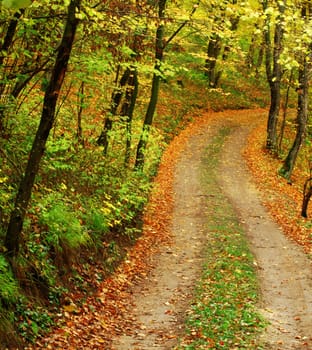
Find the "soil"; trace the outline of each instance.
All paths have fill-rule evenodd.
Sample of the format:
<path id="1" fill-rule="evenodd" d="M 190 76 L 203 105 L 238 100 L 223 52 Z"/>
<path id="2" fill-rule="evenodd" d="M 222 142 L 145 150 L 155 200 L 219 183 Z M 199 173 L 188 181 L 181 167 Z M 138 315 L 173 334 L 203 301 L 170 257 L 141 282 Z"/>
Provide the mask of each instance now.
<path id="1" fill-rule="evenodd" d="M 261 292 L 260 310 L 269 321 L 270 325 L 263 337 L 264 348 L 277 350 L 300 349 L 312 349 L 312 271 L 311 262 L 299 246 L 285 238 L 283 232 L 272 219 L 261 203 L 261 195 L 253 183 L 241 153 L 245 145 L 248 134 L 257 123 L 265 122 L 264 112 L 241 111 L 239 112 L 226 112 L 204 117 L 197 127 L 191 126 L 194 131 L 185 143 L 183 150 L 180 154 L 174 170 L 174 180 L 173 209 L 171 227 L 171 242 L 163 245 L 151 259 L 152 268 L 149 274 L 133 287 L 131 293 L 132 312 L 128 316 L 133 326 L 113 340 L 112 350 L 122 350 L 173 349 L 177 344 L 179 336 L 183 331 L 185 315 L 191 306 L 194 287 L 200 275 L 203 261 L 203 250 L 209 233 L 205 228 L 206 216 L 204 210 L 209 193 L 205 193 L 200 183 L 203 151 L 219 128 L 225 124 L 234 130 L 224 145 L 218 173 L 218 182 L 223 192 L 231 202 L 244 226 L 257 267 Z"/>

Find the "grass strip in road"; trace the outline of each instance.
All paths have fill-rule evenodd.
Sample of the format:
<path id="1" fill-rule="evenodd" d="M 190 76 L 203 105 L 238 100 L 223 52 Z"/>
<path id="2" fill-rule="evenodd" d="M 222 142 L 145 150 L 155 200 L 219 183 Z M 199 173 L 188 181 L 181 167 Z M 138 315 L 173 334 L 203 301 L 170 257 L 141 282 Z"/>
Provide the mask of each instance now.
<path id="1" fill-rule="evenodd" d="M 202 160 L 202 185 L 207 195 L 207 204 L 205 208 L 207 212 L 207 242 L 205 262 L 201 279 L 198 283 L 192 308 L 187 316 L 186 335 L 176 349 L 196 350 L 201 349 L 262 349 L 260 343 L 259 336 L 266 324 L 257 310 L 258 296 L 258 286 L 253 257 L 249 250 L 243 228 L 240 224 L 233 208 L 227 199 L 222 193 L 217 181 L 218 160 L 221 154 L 223 145 L 231 130 L 230 128 L 221 128 L 206 150 L 205 155 Z"/>

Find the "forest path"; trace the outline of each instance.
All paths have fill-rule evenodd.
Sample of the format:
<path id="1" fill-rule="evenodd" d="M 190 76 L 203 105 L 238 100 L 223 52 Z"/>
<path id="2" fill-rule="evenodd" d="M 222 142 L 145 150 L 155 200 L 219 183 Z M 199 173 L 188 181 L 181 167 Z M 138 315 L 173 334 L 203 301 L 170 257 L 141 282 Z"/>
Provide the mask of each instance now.
<path id="1" fill-rule="evenodd" d="M 262 298 L 262 313 L 270 323 L 265 338 L 265 349 L 279 349 L 283 350 L 298 349 L 312 349 L 312 274 L 311 261 L 299 246 L 287 239 L 276 223 L 272 221 L 260 201 L 258 192 L 252 181 L 240 152 L 248 134 L 249 127 L 239 127 L 233 133 L 225 146 L 219 173 L 220 173 L 219 182 L 222 189 L 231 201 L 238 213 L 240 220 L 244 224 L 250 247 L 256 259 Z"/>
<path id="2" fill-rule="evenodd" d="M 223 192 L 229 199 L 236 210 L 240 221 L 244 224 L 251 248 L 257 263 L 262 296 L 261 311 L 272 324 L 264 336 L 265 349 L 312 349 L 312 275 L 311 262 L 298 246 L 286 239 L 278 226 L 273 222 L 260 202 L 260 197 L 252 181 L 241 155 L 248 133 L 259 121 L 260 111 L 221 112 L 204 120 L 192 131 L 177 162 L 174 173 L 173 211 L 171 232 L 172 242 L 162 247 L 159 254 L 152 257 L 153 270 L 132 289 L 133 309 L 129 318 L 134 321 L 132 327 L 113 340 L 112 349 L 121 350 L 173 349 L 183 328 L 183 321 L 186 310 L 190 307 L 193 289 L 201 271 L 205 241 L 210 238 L 204 223 L 209 219 L 204 212 L 208 197 L 210 204 L 212 200 L 200 184 L 200 180 L 203 152 L 220 127 L 227 125 L 233 128 L 233 132 L 225 143 L 218 171 L 218 181 Z"/>

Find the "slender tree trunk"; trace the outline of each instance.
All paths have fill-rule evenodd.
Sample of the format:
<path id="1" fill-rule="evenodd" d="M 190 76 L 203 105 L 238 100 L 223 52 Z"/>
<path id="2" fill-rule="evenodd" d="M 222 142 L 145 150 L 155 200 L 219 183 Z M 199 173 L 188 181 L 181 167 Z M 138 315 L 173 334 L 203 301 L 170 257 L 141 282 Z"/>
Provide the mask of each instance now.
<path id="1" fill-rule="evenodd" d="M 150 128 L 152 124 L 155 111 L 158 99 L 159 90 L 160 82 L 160 78 L 159 74 L 155 73 L 154 72 L 151 91 L 151 95 L 147 111 L 145 117 L 142 131 L 140 139 L 137 148 L 135 167 L 138 170 L 142 170 L 144 165 L 145 160 L 144 155 L 149 136 Z M 160 64 L 156 62 L 155 68 L 154 66 L 155 71 L 160 71 Z"/>
<path id="2" fill-rule="evenodd" d="M 262 42 L 258 52 L 258 55 L 255 67 L 256 76 L 257 78 L 259 77 L 260 69 L 262 65 L 264 57 L 265 49 L 265 44 Z"/>
<path id="3" fill-rule="evenodd" d="M 266 148 L 274 153 L 276 152 L 277 148 L 277 127 L 280 108 L 281 95 L 280 90 L 280 83 L 279 81 L 275 81 L 270 84 L 270 92 L 271 102 L 270 106 L 268 119 L 267 124 L 267 133 Z"/>
<path id="4" fill-rule="evenodd" d="M 78 102 L 77 121 L 77 137 L 79 145 L 81 143 L 82 143 L 83 140 L 82 135 L 82 116 L 84 105 L 84 98 L 85 100 L 84 91 L 84 81 L 82 81 L 79 89 L 78 98 Z"/>
<path id="5" fill-rule="evenodd" d="M 222 46 L 221 39 L 216 33 L 209 41 L 207 49 L 207 57 L 205 65 L 205 73 L 208 79 L 209 86 L 213 88 L 217 88 L 217 74 L 216 70 L 217 62 L 218 57 L 221 51 Z"/>
<path id="6" fill-rule="evenodd" d="M 251 39 L 251 41 L 249 47 L 248 52 L 246 56 L 246 60 L 245 62 L 247 67 L 251 69 L 251 68 L 255 67 L 255 63 L 256 59 L 255 60 L 257 46 L 256 39 L 256 38 L 254 35 Z M 257 29 L 257 26 L 256 27 Z"/>
<path id="7" fill-rule="evenodd" d="M 150 128 L 152 124 L 155 111 L 158 99 L 159 89 L 161 77 L 160 75 L 161 71 L 161 66 L 163 58 L 164 50 L 164 25 L 162 21 L 165 15 L 166 0 L 159 0 L 158 5 L 158 16 L 160 21 L 156 33 L 155 56 L 155 60 L 154 73 L 152 82 L 151 93 L 149 104 L 147 110 L 143 124 L 143 127 L 140 139 L 137 147 L 137 151 L 135 165 L 135 169 L 142 170 L 144 165 L 144 155 L 148 139 Z"/>
<path id="8" fill-rule="evenodd" d="M 283 108 L 283 116 L 281 125 L 280 132 L 278 147 L 278 152 L 279 154 L 282 150 L 282 145 L 286 123 L 288 107 L 289 102 L 289 98 L 290 90 L 293 78 L 293 71 L 291 71 L 291 73 L 285 96 L 285 100 Z"/>
<path id="9" fill-rule="evenodd" d="M 144 165 L 144 155 L 148 139 L 150 128 L 152 124 L 157 103 L 161 78 L 161 67 L 164 55 L 164 51 L 166 47 L 176 36 L 185 26 L 189 20 L 184 21 L 172 35 L 165 41 L 164 38 L 164 33 L 165 27 L 163 23 L 165 18 L 165 12 L 166 4 L 167 0 L 157 0 L 158 10 L 158 16 L 159 22 L 158 27 L 156 32 L 155 55 L 154 75 L 153 76 L 150 99 L 144 121 L 141 136 L 137 148 L 135 167 L 136 170 L 142 170 Z M 190 14 L 190 20 L 193 15 L 200 4 L 200 0 L 196 1 Z"/>
<path id="10" fill-rule="evenodd" d="M 218 34 L 213 34 L 209 41 L 207 51 L 207 56 L 205 64 L 205 73 L 208 78 L 209 86 L 215 89 L 218 85 L 223 72 L 222 69 L 217 70 L 217 61 L 220 54 L 222 50 L 222 37 Z M 239 22 L 239 16 L 233 15 L 230 19 L 231 25 L 230 30 L 233 34 L 237 30 Z M 222 57 L 222 61 L 225 62 L 231 50 L 231 45 L 225 44 L 223 51 Z M 224 19 L 215 22 L 215 26 L 216 28 L 220 26 L 220 23 L 223 23 Z M 235 0 L 229 2 L 234 5 L 238 2 Z M 221 5 L 222 10 L 225 11 L 225 8 Z"/>
<path id="11" fill-rule="evenodd" d="M 261 44 L 258 43 L 257 40 L 258 39 L 256 34 L 252 35 L 252 36 L 248 51 L 246 58 L 246 64 L 248 68 L 257 70 L 258 65 L 259 61 L 259 55 L 261 48 L 262 46 L 263 48 L 263 39 Z M 259 26 L 257 23 L 255 26 L 255 31 L 257 31 L 259 30 Z M 262 59 L 260 63 L 261 65 L 262 63 Z"/>
<path id="12" fill-rule="evenodd" d="M 235 16 L 232 16 L 230 20 L 231 24 L 231 28 L 230 29 L 232 33 L 232 34 L 237 30 L 240 18 L 238 16 L 234 15 Z M 225 45 L 222 56 L 222 62 L 224 62 L 227 60 L 228 56 L 231 51 L 231 47 L 228 43 L 227 45 Z M 223 70 L 221 69 L 216 73 L 215 78 L 215 86 L 216 88 L 219 84 L 219 82 L 223 73 Z M 233 4 L 235 4 L 238 2 L 236 1 L 232 1 Z"/>
<path id="13" fill-rule="evenodd" d="M 122 115 L 126 117 L 126 142 L 125 161 L 125 165 L 128 165 L 130 160 L 131 152 L 132 129 L 132 120 L 135 106 L 138 93 L 138 85 L 139 87 L 138 78 L 138 73 L 136 67 L 131 68 L 131 73 L 129 81 L 129 86 L 126 91 L 125 101 L 122 107 Z"/>
<path id="14" fill-rule="evenodd" d="M 312 188 L 311 183 L 312 179 L 311 177 L 307 179 L 304 185 L 303 194 L 303 198 L 301 212 L 301 216 L 307 218 L 308 216 L 308 205 L 312 195 Z"/>
<path id="15" fill-rule="evenodd" d="M 105 119 L 104 127 L 101 134 L 98 139 L 98 144 L 104 146 L 104 155 L 106 155 L 109 143 L 109 134 L 112 129 L 113 125 L 113 121 L 112 117 L 117 114 L 117 110 L 125 93 L 125 100 L 124 105 L 130 104 L 132 109 L 130 113 L 131 115 L 130 119 L 132 119 L 132 115 L 134 111 L 137 95 L 127 94 L 128 88 L 124 89 L 125 86 L 129 84 L 131 86 L 132 75 L 131 75 L 134 68 L 135 63 L 134 62 L 132 68 L 127 68 L 120 80 L 119 84 L 117 87 L 120 67 L 118 68 L 117 77 L 115 82 L 116 88 L 112 95 L 112 100 L 111 107 L 109 115 Z M 134 30 L 134 34 L 130 43 L 130 47 L 136 55 L 133 55 L 136 62 L 138 62 L 141 58 L 140 52 L 142 51 L 142 46 L 146 33 L 141 32 L 141 28 L 138 30 Z M 135 3 L 136 7 L 135 9 L 137 14 L 143 14 L 145 1 L 136 0 Z M 127 121 L 126 127 L 127 131 L 130 130 L 130 134 L 128 133 L 127 138 L 131 133 L 131 125 Z M 136 85 L 134 89 L 138 89 L 138 79 L 137 72 L 135 72 Z M 122 105 L 121 109 L 124 116 L 126 116 L 127 112 L 123 112 L 124 107 Z"/>
<path id="16" fill-rule="evenodd" d="M 273 152 L 277 152 L 277 126 L 279 114 L 281 97 L 281 83 L 282 71 L 279 59 L 282 51 L 283 31 L 283 15 L 285 11 L 285 3 L 282 1 L 277 1 L 280 14 L 279 15 L 275 26 L 273 55 L 272 57 L 270 31 L 270 18 L 267 14 L 264 33 L 266 48 L 266 66 L 267 78 L 269 83 L 271 100 L 267 125 L 267 133 L 266 148 Z M 265 10 L 267 7 L 267 1 L 263 1 L 263 6 Z M 273 63 L 273 69 L 270 67 Z"/>
<path id="17" fill-rule="evenodd" d="M 110 111 L 106 117 L 103 129 L 97 141 L 98 144 L 104 146 L 103 152 L 105 156 L 107 153 L 109 142 L 109 134 L 112 128 L 113 124 L 113 117 L 117 115 L 117 111 L 122 99 L 124 92 L 124 87 L 128 82 L 130 75 L 130 70 L 128 67 L 124 72 L 118 84 L 114 90 L 112 94 L 112 99 Z M 118 82 L 119 75 L 119 71 L 120 67 L 119 66 L 116 76 L 116 82 Z"/>
<path id="18" fill-rule="evenodd" d="M 3 63 L 7 53 L 11 45 L 12 45 L 14 36 L 17 29 L 18 22 L 20 18 L 24 13 L 24 9 L 19 10 L 21 11 L 17 11 L 14 15 L 13 19 L 11 19 L 10 23 L 9 23 L 7 31 L 0 49 L 0 66 L 3 66 Z M 1 104 L 0 105 L 0 135 L 4 133 L 4 114 L 5 106 Z M 0 84 L 0 95 L 4 95 L 3 94 L 5 90 L 5 84 Z"/>
<path id="19" fill-rule="evenodd" d="M 308 119 L 308 112 L 309 87 L 310 63 L 310 55 L 304 58 L 304 62 L 303 67 L 299 72 L 299 78 L 298 101 L 297 124 L 297 129 L 295 138 L 292 146 L 280 170 L 280 174 L 287 179 L 290 180 L 298 154 L 306 135 L 306 130 Z"/>
<path id="20" fill-rule="evenodd" d="M 25 10 L 21 9 L 15 13 L 9 24 L 6 34 L 4 38 L 0 53 L 0 66 L 2 66 L 5 58 L 6 56 L 5 54 L 13 43 L 13 39 L 17 28 L 18 22 L 21 16 L 24 14 Z"/>
<path id="21" fill-rule="evenodd" d="M 81 0 L 71 0 L 68 9 L 68 15 L 61 43 L 59 47 L 51 78 L 48 85 L 44 98 L 42 113 L 40 123 L 30 153 L 28 162 L 24 176 L 21 181 L 15 201 L 14 209 L 11 215 L 4 243 L 9 257 L 13 257 L 17 255 L 19 250 L 19 242 L 24 219 L 31 195 L 32 190 L 36 176 L 38 172 L 41 159 L 44 153 L 45 146 L 51 129 L 53 125 L 56 105 L 64 79 L 68 64 L 78 23 L 75 13 L 77 8 L 80 6 Z"/>

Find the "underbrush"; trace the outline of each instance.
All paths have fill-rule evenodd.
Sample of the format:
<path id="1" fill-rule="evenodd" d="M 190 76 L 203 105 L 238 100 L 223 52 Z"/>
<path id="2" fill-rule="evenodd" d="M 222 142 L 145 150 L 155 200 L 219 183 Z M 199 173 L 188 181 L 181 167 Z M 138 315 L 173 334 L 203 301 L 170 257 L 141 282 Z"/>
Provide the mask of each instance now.
<path id="1" fill-rule="evenodd" d="M 185 97 L 189 102 L 189 106 L 194 106 L 198 108 L 212 110 L 217 112 L 229 109 L 237 110 L 242 109 L 262 108 L 268 105 L 270 101 L 268 86 L 265 77 L 265 73 L 261 70 L 258 75 L 251 69 L 242 68 L 241 62 L 231 63 L 227 62 L 223 63 L 224 69 L 221 76 L 220 82 L 216 88 L 209 87 L 207 83 L 207 78 L 204 71 L 205 61 L 205 57 L 196 54 L 196 48 L 194 48 L 195 53 L 179 52 L 175 52 L 171 53 L 170 58 L 174 63 L 175 67 L 182 67 L 176 71 L 175 83 L 186 92 Z M 188 69 L 184 68 L 184 61 L 188 62 Z"/>
<path id="2" fill-rule="evenodd" d="M 1 335 L 3 346 L 21 346 L 23 341 L 32 342 L 40 335 L 48 331 L 56 321 L 59 307 L 63 305 L 67 297 L 78 292 L 81 297 L 95 290 L 99 281 L 109 275 L 123 258 L 128 248 L 140 233 L 142 212 L 147 201 L 150 188 L 150 177 L 123 167 L 122 173 L 119 168 L 111 165 L 108 160 L 99 161 L 103 158 L 99 150 L 93 149 L 82 149 L 64 163 L 66 167 L 57 164 L 58 157 L 53 153 L 53 162 L 48 162 L 52 152 L 48 150 L 43 165 L 39 180 L 33 193 L 31 206 L 24 224 L 22 245 L 18 256 L 12 264 L 13 271 L 5 259 L 5 248 L 1 247 L 4 255 L 0 255 L 0 268 L 5 281 L 0 281 L 0 285 L 7 289 L 0 291 L 1 327 L 3 331 Z"/>

